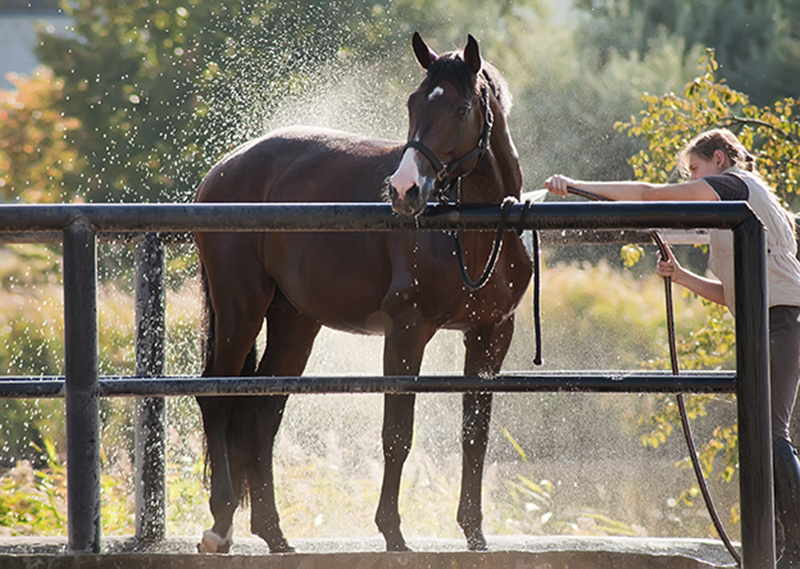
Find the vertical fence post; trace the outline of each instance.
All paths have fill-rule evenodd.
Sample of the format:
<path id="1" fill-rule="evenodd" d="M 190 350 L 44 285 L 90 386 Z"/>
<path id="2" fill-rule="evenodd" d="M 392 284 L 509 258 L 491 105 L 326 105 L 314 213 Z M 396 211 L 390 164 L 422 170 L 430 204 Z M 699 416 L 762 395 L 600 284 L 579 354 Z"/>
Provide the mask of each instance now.
<path id="1" fill-rule="evenodd" d="M 136 402 L 135 456 L 136 472 L 135 511 L 136 515 L 136 539 L 145 542 L 154 542 L 166 538 L 166 424 L 165 401 L 164 397 L 137 397 Z M 165 264 L 164 247 L 158 235 L 149 232 L 138 241 L 135 248 L 136 266 L 135 314 L 136 324 L 135 356 L 137 377 L 159 377 L 165 374 L 165 291 L 164 286 Z"/>
<path id="2" fill-rule="evenodd" d="M 736 303 L 737 399 L 739 447 L 742 553 L 742 569 L 773 569 L 775 565 L 775 538 L 774 529 L 769 367 L 769 354 L 765 232 L 762 223 L 752 216 L 734 231 L 735 251 L 734 256 Z"/>
<path id="3" fill-rule="evenodd" d="M 67 488 L 68 550 L 77 553 L 99 553 L 101 533 L 100 469 L 99 395 L 96 277 L 96 233 L 90 225 L 80 220 L 72 223 L 63 233 L 63 270 L 65 349 L 65 394 L 67 445 Z"/>

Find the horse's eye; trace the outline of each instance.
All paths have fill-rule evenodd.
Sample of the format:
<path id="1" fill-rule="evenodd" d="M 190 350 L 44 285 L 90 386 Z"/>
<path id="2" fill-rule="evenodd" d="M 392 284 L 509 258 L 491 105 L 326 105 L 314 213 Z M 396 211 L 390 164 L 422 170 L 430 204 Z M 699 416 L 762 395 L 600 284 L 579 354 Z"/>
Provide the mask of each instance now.
<path id="1" fill-rule="evenodd" d="M 467 117 L 470 113 L 471 107 L 469 104 L 465 104 L 459 108 L 457 112 L 457 116 L 462 119 Z"/>

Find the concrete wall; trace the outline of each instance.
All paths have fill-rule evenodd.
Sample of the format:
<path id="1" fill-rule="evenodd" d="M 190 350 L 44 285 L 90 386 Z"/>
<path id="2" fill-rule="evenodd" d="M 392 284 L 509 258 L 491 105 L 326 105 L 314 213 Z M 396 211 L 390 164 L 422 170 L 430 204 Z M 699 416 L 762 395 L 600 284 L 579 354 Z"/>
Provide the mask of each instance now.
<path id="1" fill-rule="evenodd" d="M 251 569 L 402 569 L 416 568 L 437 569 L 646 569 L 711 569 L 718 566 L 698 560 L 675 556 L 652 557 L 644 554 L 580 552 L 546 552 L 536 553 L 511 551 L 479 553 L 460 552 L 444 553 L 409 553 L 395 554 L 379 553 L 299 554 L 267 556 L 246 556 L 143 554 L 107 555 L 25 556 L 13 557 L 0 555 L 0 565 L 5 569 Z"/>

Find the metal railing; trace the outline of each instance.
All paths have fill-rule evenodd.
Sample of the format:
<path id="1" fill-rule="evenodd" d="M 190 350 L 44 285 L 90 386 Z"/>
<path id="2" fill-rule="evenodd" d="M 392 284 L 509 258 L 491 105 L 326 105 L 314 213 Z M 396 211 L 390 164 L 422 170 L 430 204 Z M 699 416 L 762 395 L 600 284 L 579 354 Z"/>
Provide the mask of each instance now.
<path id="1" fill-rule="evenodd" d="M 740 468 L 741 527 L 743 568 L 773 568 L 775 561 L 769 397 L 765 233 L 760 222 L 744 202 L 633 204 L 635 203 L 544 203 L 529 210 L 520 225 L 534 230 L 673 229 L 714 228 L 733 230 L 735 253 L 737 371 L 673 376 L 660 372 L 576 372 L 503 374 L 493 380 L 447 376 L 392 377 L 238 378 L 163 377 L 164 247 L 155 233 L 203 231 L 297 231 L 494 230 L 501 214 L 499 206 L 435 206 L 415 220 L 395 216 L 387 204 L 228 204 L 0 205 L 0 232 L 14 234 L 17 242 L 60 238 L 63 243 L 65 356 L 64 378 L 0 377 L 0 397 L 64 397 L 67 417 L 68 548 L 72 552 L 99 552 L 101 538 L 100 505 L 99 398 L 105 396 L 137 396 L 137 538 L 154 539 L 164 538 L 164 396 L 170 395 L 338 392 L 551 391 L 673 392 L 734 391 L 737 397 Z M 141 233 L 149 234 L 137 244 L 137 320 L 136 377 L 132 378 L 101 378 L 98 373 L 96 247 L 99 234 Z M 519 227 L 522 205 L 512 206 L 506 227 Z"/>

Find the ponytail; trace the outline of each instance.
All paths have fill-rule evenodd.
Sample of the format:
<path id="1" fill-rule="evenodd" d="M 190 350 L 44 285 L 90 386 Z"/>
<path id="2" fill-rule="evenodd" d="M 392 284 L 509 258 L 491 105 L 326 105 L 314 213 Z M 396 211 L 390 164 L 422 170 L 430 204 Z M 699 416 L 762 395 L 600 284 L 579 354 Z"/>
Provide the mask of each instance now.
<path id="1" fill-rule="evenodd" d="M 745 154 L 743 162 L 741 166 L 742 169 L 751 172 L 756 172 L 756 161 L 755 157 L 751 154 L 745 150 Z"/>
<path id="2" fill-rule="evenodd" d="M 732 165 L 746 171 L 756 173 L 755 157 L 751 154 L 747 150 L 733 133 L 726 129 L 713 129 L 699 134 L 690 141 L 680 154 L 678 160 L 678 168 L 682 175 L 688 178 L 688 164 L 690 155 L 695 155 L 705 160 L 711 160 L 717 150 L 721 150 Z"/>

